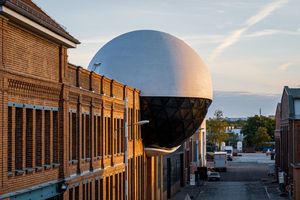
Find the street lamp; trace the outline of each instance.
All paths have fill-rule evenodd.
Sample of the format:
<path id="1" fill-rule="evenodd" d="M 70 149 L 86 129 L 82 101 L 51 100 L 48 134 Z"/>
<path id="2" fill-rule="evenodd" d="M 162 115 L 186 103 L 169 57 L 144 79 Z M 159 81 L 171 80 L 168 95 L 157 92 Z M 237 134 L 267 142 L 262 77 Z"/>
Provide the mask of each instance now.
<path id="1" fill-rule="evenodd" d="M 128 102 L 127 97 L 125 97 L 124 102 L 124 127 L 123 127 L 125 131 L 124 146 L 125 165 L 125 200 L 128 200 L 128 127 L 131 126 L 137 125 L 140 126 L 149 123 L 149 120 L 145 120 L 139 121 L 133 124 L 127 124 L 128 104 L 127 104 Z"/>

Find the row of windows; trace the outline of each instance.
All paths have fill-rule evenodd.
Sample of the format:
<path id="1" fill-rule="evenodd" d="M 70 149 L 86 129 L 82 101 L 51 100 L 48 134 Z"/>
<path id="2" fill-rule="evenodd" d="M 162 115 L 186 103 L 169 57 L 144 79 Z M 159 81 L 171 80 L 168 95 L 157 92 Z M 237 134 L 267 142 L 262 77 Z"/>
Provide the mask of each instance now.
<path id="1" fill-rule="evenodd" d="M 98 200 L 113 199 L 120 200 L 125 199 L 125 172 L 120 173 L 106 177 L 103 179 L 97 179 L 93 181 L 87 181 L 87 182 L 69 189 L 69 200 L 91 200 L 93 199 Z M 129 167 L 128 182 L 128 199 L 132 199 L 134 194 L 136 195 L 136 199 L 144 199 L 144 176 L 143 157 L 139 156 L 135 158 L 136 165 L 136 169 L 133 164 L 134 159 L 129 159 L 129 164 L 128 169 Z M 136 184 L 136 188 L 134 188 L 133 182 L 135 178 Z"/>
<path id="2" fill-rule="evenodd" d="M 80 186 L 73 187 L 69 189 L 69 200 L 91 200 L 93 199 L 98 200 L 102 200 L 111 199 L 120 200 L 125 199 L 124 193 L 125 187 L 125 172 L 113 175 L 112 175 L 103 179 L 98 179 L 94 181 L 87 182 L 83 184 Z M 80 191 L 81 188 L 81 193 Z"/>
<path id="3" fill-rule="evenodd" d="M 59 166 L 59 126 L 58 111 L 54 110 L 48 110 L 24 108 L 9 106 L 8 109 L 8 150 L 7 163 L 9 175 L 13 175 L 15 172 L 23 174 L 26 170 L 29 172 L 38 171 L 44 168 L 46 169 Z M 109 117 L 103 117 L 96 115 L 93 116 L 94 120 L 93 124 L 90 115 L 85 113 L 81 113 L 81 135 L 79 135 L 79 122 L 77 113 L 69 112 L 69 160 L 78 160 L 81 150 L 81 159 L 87 159 L 104 155 L 110 155 L 124 152 L 124 120 L 117 118 L 112 119 Z M 129 130 L 136 128 L 137 133 L 135 137 L 140 138 L 139 126 L 130 126 Z M 133 124 L 131 116 L 128 124 Z M 81 138 L 81 149 L 79 149 L 79 144 Z M 132 139 L 133 134 L 131 130 L 130 134 Z M 93 148 L 94 155 L 92 155 L 92 142 Z M 133 109 L 129 109 L 131 114 Z M 93 133 L 91 130 L 92 125 L 93 127 Z M 137 111 L 137 115 L 140 113 Z"/>
<path id="4" fill-rule="evenodd" d="M 13 107 L 9 106 L 8 109 L 8 171 L 11 175 L 15 172 L 23 174 L 26 169 L 29 172 L 41 169 L 44 167 L 49 168 L 53 165 L 57 166 L 59 162 L 59 148 L 58 111 L 42 110 L 26 108 Z"/>
<path id="5" fill-rule="evenodd" d="M 84 113 L 81 114 L 81 123 L 79 124 L 79 119 L 78 114 L 73 112 L 69 112 L 69 160 L 78 160 L 79 156 L 79 150 L 81 152 L 81 159 L 89 159 L 93 157 L 97 157 L 105 155 L 111 155 L 124 152 L 124 120 L 119 118 L 115 118 L 111 121 L 111 117 L 103 117 L 98 115 L 94 115 L 92 120 L 90 114 Z M 129 136 L 129 140 L 133 139 L 134 132 L 137 133 L 135 137 L 137 139 L 141 138 L 140 130 L 140 126 L 133 126 L 133 118 L 131 117 L 128 120 L 130 125 L 128 129 Z M 79 149 L 79 144 L 81 138 L 81 149 Z M 133 109 L 129 109 L 129 114 L 132 113 Z M 81 134 L 81 136 L 79 130 L 81 124 Z M 94 154 L 92 156 L 92 146 Z M 139 115 L 139 111 L 138 110 L 136 114 Z M 132 114 L 128 115 L 132 117 Z M 93 132 L 91 127 L 93 126 Z"/>

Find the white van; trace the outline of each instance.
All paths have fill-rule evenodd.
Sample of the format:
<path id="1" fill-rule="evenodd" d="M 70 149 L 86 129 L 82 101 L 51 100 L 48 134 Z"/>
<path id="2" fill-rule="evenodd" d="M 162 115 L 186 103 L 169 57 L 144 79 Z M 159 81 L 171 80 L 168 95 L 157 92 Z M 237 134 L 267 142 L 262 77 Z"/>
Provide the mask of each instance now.
<path id="1" fill-rule="evenodd" d="M 225 152 L 214 152 L 214 169 L 218 170 L 219 171 L 226 171 L 227 169 L 227 153 Z"/>
<path id="2" fill-rule="evenodd" d="M 233 155 L 233 146 L 225 146 L 224 149 L 224 151 L 226 151 L 228 156 L 232 157 Z"/>

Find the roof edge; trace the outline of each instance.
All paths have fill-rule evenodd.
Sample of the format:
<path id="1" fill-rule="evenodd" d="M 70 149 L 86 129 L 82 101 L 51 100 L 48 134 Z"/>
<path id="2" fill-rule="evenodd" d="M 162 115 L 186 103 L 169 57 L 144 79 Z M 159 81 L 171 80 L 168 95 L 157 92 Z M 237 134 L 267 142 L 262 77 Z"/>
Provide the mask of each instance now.
<path id="1" fill-rule="evenodd" d="M 0 0 L 0 5 L 3 5 L 26 17 L 43 26 L 69 40 L 75 43 L 76 44 L 80 44 L 80 41 L 75 38 L 66 32 L 64 32 L 46 22 L 41 19 L 40 19 L 32 14 L 22 9 L 10 2 L 6 0 Z M 51 17 L 50 18 L 53 20 Z"/>

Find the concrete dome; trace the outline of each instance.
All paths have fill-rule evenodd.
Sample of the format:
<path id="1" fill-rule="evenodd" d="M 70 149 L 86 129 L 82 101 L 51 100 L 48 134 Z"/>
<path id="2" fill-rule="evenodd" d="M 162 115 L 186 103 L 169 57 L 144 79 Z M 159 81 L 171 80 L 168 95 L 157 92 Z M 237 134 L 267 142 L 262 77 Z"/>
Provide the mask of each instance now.
<path id="1" fill-rule="evenodd" d="M 150 30 L 139 30 L 126 33 L 115 38 L 103 46 L 96 54 L 91 61 L 88 68 L 91 70 L 116 80 L 122 83 L 136 88 L 141 90 L 141 96 L 148 96 L 191 97 L 212 99 L 212 86 L 210 74 L 206 66 L 194 50 L 183 41 L 169 34 L 162 32 Z"/>

